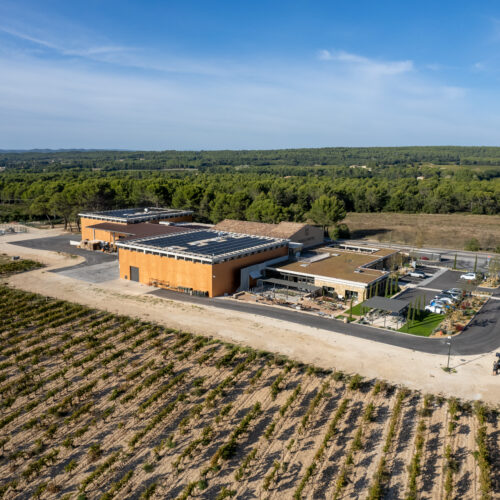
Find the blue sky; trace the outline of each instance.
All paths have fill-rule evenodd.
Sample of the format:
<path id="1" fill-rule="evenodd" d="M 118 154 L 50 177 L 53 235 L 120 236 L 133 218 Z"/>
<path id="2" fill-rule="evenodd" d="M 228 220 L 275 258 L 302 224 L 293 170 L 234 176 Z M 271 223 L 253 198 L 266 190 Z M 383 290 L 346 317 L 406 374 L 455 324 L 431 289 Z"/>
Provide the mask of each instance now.
<path id="1" fill-rule="evenodd" d="M 340 146 L 455 145 L 500 145 L 500 6 L 497 1 L 344 2 L 328 1 L 181 1 L 47 0 L 42 1 L 0 0 L 0 149 L 31 148 L 228 149 Z"/>

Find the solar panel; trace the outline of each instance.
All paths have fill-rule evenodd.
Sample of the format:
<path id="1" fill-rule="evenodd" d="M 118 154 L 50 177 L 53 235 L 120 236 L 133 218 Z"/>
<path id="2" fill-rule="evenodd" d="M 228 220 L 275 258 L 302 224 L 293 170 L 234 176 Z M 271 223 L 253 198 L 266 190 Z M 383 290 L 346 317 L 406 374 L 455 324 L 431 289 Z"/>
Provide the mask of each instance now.
<path id="1" fill-rule="evenodd" d="M 113 220 L 123 222 L 138 222 L 142 220 L 149 220 L 192 214 L 193 211 L 167 208 L 150 207 L 152 208 L 133 208 L 119 209 L 96 212 L 90 212 L 80 213 L 79 215 L 83 217 L 88 217 L 106 220 Z"/>
<path id="2" fill-rule="evenodd" d="M 157 249 L 162 251 L 183 254 L 187 256 L 219 257 L 236 253 L 242 253 L 253 251 L 262 247 L 269 247 L 278 244 L 283 245 L 285 241 L 272 238 L 229 233 L 223 233 L 207 230 L 198 230 L 184 233 L 168 235 L 142 239 L 133 241 L 130 245 L 137 249 Z M 118 246 L 126 246 L 128 245 L 119 243 Z"/>

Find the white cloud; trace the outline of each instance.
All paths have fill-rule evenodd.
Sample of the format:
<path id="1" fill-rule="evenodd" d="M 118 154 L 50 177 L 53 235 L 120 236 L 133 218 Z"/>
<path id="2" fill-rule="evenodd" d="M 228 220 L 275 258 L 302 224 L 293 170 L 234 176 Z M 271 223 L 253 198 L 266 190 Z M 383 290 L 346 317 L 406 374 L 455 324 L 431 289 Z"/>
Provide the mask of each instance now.
<path id="1" fill-rule="evenodd" d="M 320 60 L 329 61 L 335 61 L 347 64 L 357 69 L 371 73 L 373 75 L 383 76 L 388 75 L 395 75 L 408 72 L 414 69 L 413 63 L 411 60 L 399 61 L 381 61 L 369 58 L 343 51 L 331 51 L 324 49 L 319 52 L 318 56 Z"/>
<path id="2" fill-rule="evenodd" d="M 409 60 L 379 60 L 343 51 L 320 50 L 317 56 L 321 61 L 238 60 L 206 59 L 161 53 L 152 53 L 140 48 L 122 46 L 104 37 L 99 37 L 74 28 L 74 34 L 55 29 L 30 28 L 26 25 L 4 23 L 3 29 L 17 44 L 0 48 L 0 148 L 63 147 L 162 149 L 264 148 L 285 147 L 476 143 L 496 142 L 495 132 L 499 127 L 494 98 L 485 107 L 473 106 L 474 96 L 461 87 L 427 77 Z M 488 109 L 488 117 L 481 116 L 480 109 Z"/>
<path id="3" fill-rule="evenodd" d="M 228 77 L 206 76 L 192 79 L 176 74 L 151 75 L 143 72 L 126 73 L 87 65 L 78 60 L 69 61 L 41 60 L 34 57 L 12 58 L 2 57 L 0 61 L 2 76 L 0 80 L 0 148 L 59 147 L 84 147 L 144 149 L 170 149 L 257 148 L 374 145 L 489 143 L 496 140 L 495 133 L 499 124 L 493 112 L 487 121 L 472 108 L 464 89 L 426 80 L 415 71 L 392 74 L 376 83 L 369 72 L 339 72 L 335 66 L 304 63 L 294 65 L 271 62 L 249 65 L 246 70 L 252 79 L 239 72 L 239 66 L 224 63 Z"/>

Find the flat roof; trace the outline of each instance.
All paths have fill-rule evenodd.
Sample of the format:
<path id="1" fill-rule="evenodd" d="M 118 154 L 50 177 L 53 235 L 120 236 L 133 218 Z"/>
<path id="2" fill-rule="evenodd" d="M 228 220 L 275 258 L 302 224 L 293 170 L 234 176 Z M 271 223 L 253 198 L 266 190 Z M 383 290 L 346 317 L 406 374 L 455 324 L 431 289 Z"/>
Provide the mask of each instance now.
<path id="1" fill-rule="evenodd" d="M 323 247 L 318 249 L 314 252 L 310 252 L 298 260 L 275 268 L 280 271 L 298 275 L 302 275 L 330 280 L 346 281 L 356 283 L 369 284 L 380 279 L 388 274 L 387 272 L 369 268 L 365 266 L 372 265 L 395 252 L 391 250 L 388 254 L 386 249 L 370 253 L 362 253 L 354 251 L 348 251 L 333 247 Z"/>
<path id="2" fill-rule="evenodd" d="M 183 227 L 172 225 L 165 225 L 153 223 L 136 223 L 132 225 L 126 225 L 108 222 L 101 222 L 87 227 L 89 228 L 126 235 L 125 239 L 138 238 L 143 237 L 192 231 L 194 229 L 190 227 Z"/>
<path id="3" fill-rule="evenodd" d="M 112 222 L 127 223 L 131 224 L 134 223 L 145 222 L 149 220 L 157 220 L 183 216 L 192 215 L 194 211 L 168 208 L 150 207 L 146 207 L 144 208 L 132 208 L 120 209 L 96 212 L 84 212 L 77 214 L 82 217 Z"/>
<path id="4" fill-rule="evenodd" d="M 117 241 L 117 247 L 159 255 L 214 264 L 264 251 L 287 246 L 286 240 L 265 237 L 223 232 L 211 230 L 190 230 L 184 227 L 184 231 L 180 233 L 135 239 L 131 241 Z"/>

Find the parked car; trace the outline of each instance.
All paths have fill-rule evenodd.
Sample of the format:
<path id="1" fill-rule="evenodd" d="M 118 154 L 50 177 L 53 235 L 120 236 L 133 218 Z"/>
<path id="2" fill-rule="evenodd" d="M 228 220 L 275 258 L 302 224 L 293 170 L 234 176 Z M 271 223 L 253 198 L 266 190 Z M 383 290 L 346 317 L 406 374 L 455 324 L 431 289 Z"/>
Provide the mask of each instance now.
<path id="1" fill-rule="evenodd" d="M 445 309 L 437 305 L 429 305 L 425 307 L 425 311 L 426 311 L 438 314 L 445 314 Z"/>
<path id="2" fill-rule="evenodd" d="M 462 274 L 460 277 L 460 279 L 467 280 L 467 281 L 471 281 L 476 279 L 476 273 L 470 272 L 468 273 Z"/>
<path id="3" fill-rule="evenodd" d="M 456 294 L 461 295 L 462 295 L 463 291 L 462 289 L 458 288 L 452 288 L 444 291 L 447 292 Z"/>
<path id="4" fill-rule="evenodd" d="M 462 293 L 458 293 L 447 290 L 445 290 L 441 292 L 441 295 L 448 296 L 452 298 L 456 301 L 460 301 L 462 297 Z"/>
<path id="5" fill-rule="evenodd" d="M 452 305 L 456 302 L 455 301 L 453 298 L 446 295 L 441 294 L 434 297 L 438 301 L 446 303 L 450 305 Z"/>
<path id="6" fill-rule="evenodd" d="M 451 309 L 451 307 L 448 303 L 441 300 L 435 299 L 433 299 L 430 303 L 431 306 L 435 306 L 439 307 L 443 309 Z"/>
<path id="7" fill-rule="evenodd" d="M 417 270 L 416 269 L 408 273 L 409 275 L 409 276 L 417 278 L 425 278 L 426 276 L 426 275 L 423 271 Z"/>

